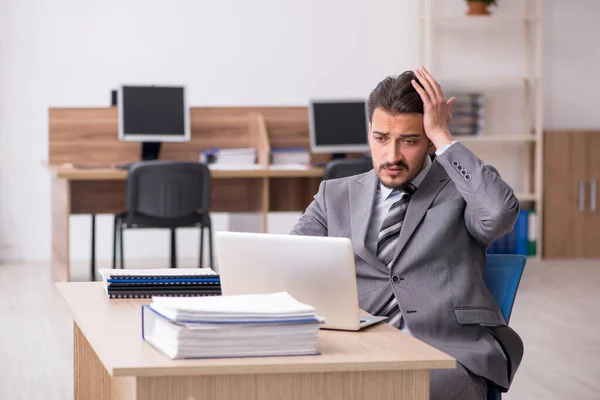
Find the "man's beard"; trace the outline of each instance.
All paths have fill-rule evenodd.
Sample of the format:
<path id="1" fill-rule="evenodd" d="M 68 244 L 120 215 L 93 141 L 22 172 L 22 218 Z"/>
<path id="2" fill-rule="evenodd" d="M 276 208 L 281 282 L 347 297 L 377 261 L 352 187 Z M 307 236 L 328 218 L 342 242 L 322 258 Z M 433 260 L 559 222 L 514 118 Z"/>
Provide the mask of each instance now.
<path id="1" fill-rule="evenodd" d="M 379 166 L 378 171 L 378 175 L 385 173 L 385 169 L 389 167 L 399 167 L 404 168 L 407 173 L 406 181 L 398 183 L 390 184 L 386 183 L 383 179 L 380 175 L 379 177 L 380 182 L 387 188 L 392 189 L 404 190 L 411 181 L 415 178 L 418 173 L 411 177 L 411 170 L 407 164 L 402 160 L 394 163 L 385 163 Z M 424 159 L 422 165 L 421 163 L 421 168 L 418 168 L 419 171 L 422 170 L 425 163 Z"/>

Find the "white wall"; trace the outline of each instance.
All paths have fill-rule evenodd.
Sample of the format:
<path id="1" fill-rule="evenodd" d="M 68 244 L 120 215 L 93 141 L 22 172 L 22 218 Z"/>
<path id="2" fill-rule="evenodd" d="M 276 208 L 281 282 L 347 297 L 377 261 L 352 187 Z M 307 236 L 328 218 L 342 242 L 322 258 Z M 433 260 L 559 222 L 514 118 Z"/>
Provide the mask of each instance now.
<path id="1" fill-rule="evenodd" d="M 561 129 L 567 128 L 600 129 L 600 115 L 597 98 L 600 91 L 600 48 L 597 41 L 600 36 L 600 25 L 597 20 L 600 13 L 600 2 L 596 0 L 580 0 L 570 1 L 550 0 L 545 13 L 545 42 L 544 47 L 545 61 L 544 93 L 545 97 L 544 120 L 546 128 Z"/>
<path id="2" fill-rule="evenodd" d="M 121 83 L 184 83 L 188 85 L 191 105 L 306 105 L 309 96 L 364 96 L 384 76 L 412 67 L 417 44 L 402 31 L 413 23 L 416 7 L 413 1 L 384 0 L 378 3 L 386 12 L 377 16 L 367 2 L 333 0 L 291 1 L 269 0 L 252 1 L 205 1 L 108 0 L 97 2 L 68 0 L 34 1 L 1 0 L 0 5 L 0 127 L 2 168 L 0 174 L 0 258 L 48 259 L 50 255 L 50 177 L 40 162 L 47 157 L 47 109 L 52 106 L 108 106 L 110 99 L 110 90 Z M 129 232 L 125 236 L 127 258 L 168 256 L 168 234 L 164 232 Z M 89 256 L 89 217 L 72 217 L 72 257 L 84 259 Z M 98 222 L 98 257 L 109 258 L 111 249 L 111 219 L 103 216 Z M 194 257 L 197 252 L 197 232 L 182 232 L 179 249 L 182 257 Z M 298 215 L 273 217 L 272 232 L 288 232 Z M 228 219 L 221 215 L 215 218 L 216 229 L 225 229 Z"/>
<path id="3" fill-rule="evenodd" d="M 46 260 L 50 255 L 50 177 L 41 163 L 47 156 L 47 109 L 52 106 L 108 106 L 110 99 L 110 90 L 121 83 L 184 83 L 188 85 L 191 105 L 305 105 L 310 96 L 365 96 L 381 78 L 417 66 L 416 0 L 344 1 L 340 0 L 174 1 L 169 3 L 153 0 L 107 0 L 100 2 L 65 0 L 42 1 L 0 0 L 0 217 L 0 258 Z M 593 41 L 599 34 L 592 17 L 600 13 L 600 2 L 589 0 L 570 2 L 546 0 L 544 61 L 545 121 L 546 127 L 599 127 L 600 117 L 595 102 L 580 101 L 580 93 L 596 93 L 600 81 L 595 74 L 599 53 Z M 168 237 L 166 232 L 127 232 L 126 257 L 168 257 Z M 89 252 L 89 219 L 84 216 L 72 217 L 72 258 L 87 259 Z M 111 219 L 104 215 L 98 222 L 98 250 L 100 258 L 109 258 L 111 246 Z M 179 249 L 181 257 L 194 257 L 197 252 L 197 232 L 181 231 Z M 272 215 L 272 232 L 287 232 L 299 215 Z M 217 230 L 227 228 L 227 215 L 217 215 L 214 220 Z M 502 2 L 498 12 L 506 12 L 519 1 Z M 494 68 L 494 59 L 484 56 L 484 68 Z M 486 42 L 475 36 L 472 43 L 485 47 Z M 494 38 L 502 41 L 504 33 L 499 29 Z M 508 175 L 518 176 L 518 163 Z M 461 9 L 465 6 L 458 0 L 454 6 Z M 511 49 L 496 54 L 511 55 Z"/>

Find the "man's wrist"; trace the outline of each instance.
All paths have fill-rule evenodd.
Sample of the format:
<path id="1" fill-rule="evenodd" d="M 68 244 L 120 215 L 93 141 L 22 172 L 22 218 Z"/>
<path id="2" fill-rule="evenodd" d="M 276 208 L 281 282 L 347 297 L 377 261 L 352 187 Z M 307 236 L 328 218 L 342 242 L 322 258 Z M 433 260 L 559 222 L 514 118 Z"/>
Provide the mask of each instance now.
<path id="1" fill-rule="evenodd" d="M 440 131 L 442 132 L 436 133 L 431 135 L 430 139 L 433 144 L 436 148 L 437 149 L 439 149 L 445 146 L 452 144 L 453 140 L 453 139 L 449 132 L 445 131 Z"/>
<path id="2" fill-rule="evenodd" d="M 458 141 L 454 140 L 449 144 L 447 144 L 439 148 L 435 151 L 436 156 L 440 156 L 449 148 L 455 143 Z"/>

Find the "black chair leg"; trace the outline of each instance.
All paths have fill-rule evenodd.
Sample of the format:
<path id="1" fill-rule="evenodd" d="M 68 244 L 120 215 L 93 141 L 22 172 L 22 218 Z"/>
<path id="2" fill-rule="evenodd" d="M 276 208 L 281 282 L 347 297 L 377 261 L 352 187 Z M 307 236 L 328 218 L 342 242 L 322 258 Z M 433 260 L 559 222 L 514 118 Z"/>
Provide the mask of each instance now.
<path id="1" fill-rule="evenodd" d="M 116 261 L 117 241 L 118 229 L 119 217 L 115 215 L 114 217 L 113 226 L 113 239 L 112 260 L 112 268 L 116 270 Z"/>
<path id="2" fill-rule="evenodd" d="M 200 239 L 199 258 L 199 268 L 203 268 L 204 263 L 203 262 L 203 253 L 204 233 L 204 225 L 200 226 Z"/>
<path id="3" fill-rule="evenodd" d="M 171 228 L 171 248 L 170 246 L 171 254 L 170 267 L 172 268 L 176 268 L 177 266 L 176 244 L 176 232 L 175 228 Z"/>
<path id="4" fill-rule="evenodd" d="M 90 280 L 95 282 L 96 272 L 96 215 L 92 213 L 91 218 L 91 248 L 90 271 Z"/>
<path id="5" fill-rule="evenodd" d="M 119 221 L 118 231 L 119 233 L 119 241 L 120 261 L 120 268 L 124 270 L 124 230 L 121 221 Z"/>

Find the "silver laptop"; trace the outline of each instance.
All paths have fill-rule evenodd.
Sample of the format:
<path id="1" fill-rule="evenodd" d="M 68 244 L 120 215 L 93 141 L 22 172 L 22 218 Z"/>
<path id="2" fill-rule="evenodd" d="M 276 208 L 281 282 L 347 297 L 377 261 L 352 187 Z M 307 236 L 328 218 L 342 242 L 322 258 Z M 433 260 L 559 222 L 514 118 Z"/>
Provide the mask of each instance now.
<path id="1" fill-rule="evenodd" d="M 362 315 L 358 305 L 358 299 L 353 247 L 350 238 L 318 237 L 257 233 L 227 232 L 223 231 L 215 234 L 215 252 L 218 270 L 221 278 L 221 287 L 223 295 L 257 294 L 286 291 L 299 301 L 314 307 L 319 315 L 326 318 L 322 328 L 354 331 L 384 321 L 386 317 Z"/>

